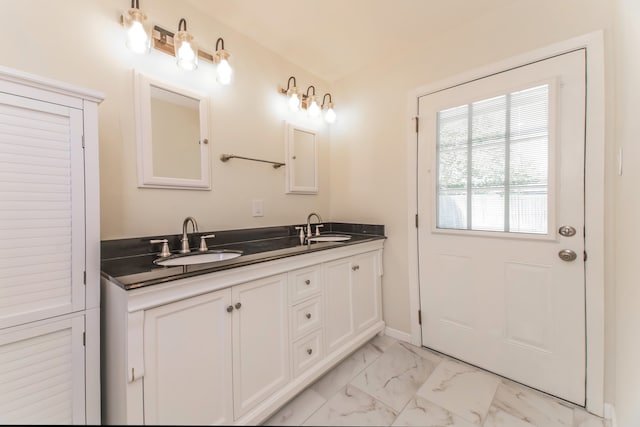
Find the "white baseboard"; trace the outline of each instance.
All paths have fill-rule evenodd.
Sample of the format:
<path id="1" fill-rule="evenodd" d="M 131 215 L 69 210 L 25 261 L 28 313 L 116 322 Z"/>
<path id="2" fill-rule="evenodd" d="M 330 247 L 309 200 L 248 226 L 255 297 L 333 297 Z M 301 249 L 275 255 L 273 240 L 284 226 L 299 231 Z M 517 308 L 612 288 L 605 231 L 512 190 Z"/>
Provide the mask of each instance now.
<path id="1" fill-rule="evenodd" d="M 384 334 L 390 337 L 404 342 L 411 343 L 411 334 L 401 331 L 389 327 L 385 327 Z"/>
<path id="2" fill-rule="evenodd" d="M 604 418 L 610 421 L 611 423 L 611 427 L 617 427 L 617 423 L 615 409 L 614 405 L 610 403 L 605 402 L 604 407 Z"/>

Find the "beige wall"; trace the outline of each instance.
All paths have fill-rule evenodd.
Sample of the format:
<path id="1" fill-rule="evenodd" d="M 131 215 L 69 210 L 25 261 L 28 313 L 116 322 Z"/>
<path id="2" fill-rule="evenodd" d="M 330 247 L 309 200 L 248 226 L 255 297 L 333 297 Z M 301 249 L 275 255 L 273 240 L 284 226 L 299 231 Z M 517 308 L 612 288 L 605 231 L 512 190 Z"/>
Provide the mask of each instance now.
<path id="1" fill-rule="evenodd" d="M 286 85 L 289 76 L 295 75 L 301 90 L 313 83 L 320 95 L 329 90 L 328 84 L 295 66 L 251 40 L 207 17 L 183 2 L 160 0 L 140 2 L 152 22 L 172 31 L 176 30 L 180 18 L 186 18 L 189 31 L 193 33 L 206 51 L 214 52 L 217 37 L 223 37 L 235 71 L 233 85 L 223 87 L 215 82 L 213 64 L 204 63 L 194 72 L 181 71 L 175 65 L 174 58 L 156 51 L 146 56 L 137 56 L 126 49 L 118 16 L 131 5 L 128 0 L 58 0 L 52 1 L 22 0 L 18 1 L 0 0 L 0 27 L 5 36 L 0 64 L 103 92 L 107 98 L 99 107 L 100 135 L 101 233 L 102 239 L 179 233 L 185 216 L 195 216 L 202 230 L 258 227 L 304 222 L 308 213 L 314 211 L 329 218 L 329 162 L 328 127 L 320 122 L 320 193 L 316 195 L 285 195 L 284 167 L 276 170 L 265 164 L 235 160 L 223 163 L 218 159 L 222 152 L 279 161 L 284 160 L 284 120 L 297 120 L 306 127 L 314 125 L 286 110 L 285 98 L 277 93 L 278 85 Z M 137 189 L 135 127 L 133 103 L 133 67 L 153 77 L 210 95 L 211 160 L 213 191 Z M 251 201 L 255 198 L 264 200 L 264 218 L 251 217 Z"/>
<path id="2" fill-rule="evenodd" d="M 610 56 L 610 31 L 612 27 L 613 5 L 609 0 L 564 0 L 516 1 L 511 6 L 478 17 L 472 22 L 464 23 L 435 39 L 424 40 L 423 48 L 418 52 L 405 52 L 404 56 L 370 66 L 354 75 L 333 83 L 336 99 L 340 99 L 340 120 L 331 130 L 331 156 L 333 172 L 331 176 L 331 215 L 334 220 L 359 220 L 386 224 L 388 239 L 385 245 L 383 293 L 383 315 L 389 327 L 405 332 L 410 332 L 408 270 L 409 240 L 416 238 L 407 231 L 413 214 L 407 211 L 408 198 L 416 195 L 407 193 L 408 168 L 415 168 L 415 163 L 408 163 L 407 139 L 412 131 L 408 101 L 409 91 L 460 73 L 596 30 L 605 30 L 607 55 Z M 613 293 L 612 254 L 608 251 L 607 268 L 607 348 L 613 350 L 613 312 L 610 307 Z M 613 397 L 613 358 L 608 357 L 607 364 L 606 396 Z M 611 140 L 607 140 L 607 178 L 610 182 L 613 175 Z M 612 229 L 612 210 L 610 206 L 607 211 L 607 231 Z M 612 248 L 612 235 L 608 234 L 606 246 Z"/>
<path id="3" fill-rule="evenodd" d="M 617 0 L 615 22 L 615 78 L 616 82 L 615 123 L 616 149 L 623 148 L 623 176 L 615 176 L 616 263 L 615 261 L 616 280 L 615 318 L 616 326 L 616 374 L 615 403 L 619 427 L 627 427 L 640 426 L 640 280 L 638 273 L 638 245 L 640 241 L 640 199 L 638 187 L 640 183 L 640 121 L 638 117 L 640 112 L 640 4 L 637 0 Z"/>

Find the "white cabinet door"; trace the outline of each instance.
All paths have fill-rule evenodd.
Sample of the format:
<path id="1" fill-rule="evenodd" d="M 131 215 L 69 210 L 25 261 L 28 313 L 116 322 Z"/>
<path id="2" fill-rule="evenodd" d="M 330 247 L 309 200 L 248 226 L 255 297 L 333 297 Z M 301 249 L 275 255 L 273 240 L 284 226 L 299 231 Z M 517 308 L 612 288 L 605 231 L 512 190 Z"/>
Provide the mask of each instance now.
<path id="1" fill-rule="evenodd" d="M 227 310 L 231 303 L 231 290 L 227 289 L 179 301 L 144 311 L 144 351 L 145 363 L 144 386 L 144 406 L 145 424 L 230 424 L 233 420 L 231 365 L 231 334 L 232 314 Z"/>
<path id="2" fill-rule="evenodd" d="M 0 424 L 85 424 L 85 354 L 83 342 L 84 324 L 85 320 L 83 314 L 75 317 L 59 320 L 37 322 L 34 326 L 10 328 L 0 332 Z"/>
<path id="3" fill-rule="evenodd" d="M 351 258 L 346 258 L 324 264 L 324 271 L 325 319 L 325 335 L 327 354 L 329 354 L 343 345 L 348 342 L 355 332 L 354 328 L 352 266 Z"/>
<path id="4" fill-rule="evenodd" d="M 353 257 L 352 262 L 351 269 L 353 276 L 353 304 L 355 334 L 371 326 L 381 319 L 380 308 L 380 290 L 378 285 L 380 280 L 379 252 L 369 252 L 364 254 Z"/>
<path id="5" fill-rule="evenodd" d="M 0 308 L 0 329 L 85 309 L 85 287 L 83 281 L 85 266 L 85 221 L 84 168 L 82 140 L 83 130 L 83 114 L 82 110 L 0 92 Z"/>
<path id="6" fill-rule="evenodd" d="M 240 417 L 256 405 L 286 385 L 290 379 L 287 289 L 287 274 L 282 274 L 245 283 L 234 287 L 232 300 L 234 305 L 233 328 L 233 381 L 235 418 Z"/>

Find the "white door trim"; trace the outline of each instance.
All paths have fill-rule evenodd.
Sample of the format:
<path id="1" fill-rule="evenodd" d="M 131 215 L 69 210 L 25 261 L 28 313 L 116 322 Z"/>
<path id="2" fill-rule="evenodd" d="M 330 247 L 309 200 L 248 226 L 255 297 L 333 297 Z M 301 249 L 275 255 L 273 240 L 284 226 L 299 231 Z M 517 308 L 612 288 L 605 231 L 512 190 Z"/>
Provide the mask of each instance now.
<path id="1" fill-rule="evenodd" d="M 585 225 L 588 232 L 585 238 L 585 248 L 588 255 L 585 274 L 587 363 L 586 410 L 600 416 L 604 415 L 604 351 L 605 347 L 604 330 L 604 296 L 605 292 L 604 257 L 604 205 L 605 151 L 604 44 L 603 31 L 598 31 L 561 42 L 457 75 L 410 91 L 408 95 L 408 110 L 410 119 L 407 128 L 407 139 L 408 239 L 408 254 L 411 330 L 411 344 L 422 345 L 418 313 L 420 308 L 418 268 L 418 238 L 415 225 L 415 216 L 417 212 L 417 165 L 416 146 L 417 136 L 413 119 L 417 114 L 418 97 L 529 63 L 585 47 L 587 54 L 586 68 L 587 76 L 585 176 Z"/>

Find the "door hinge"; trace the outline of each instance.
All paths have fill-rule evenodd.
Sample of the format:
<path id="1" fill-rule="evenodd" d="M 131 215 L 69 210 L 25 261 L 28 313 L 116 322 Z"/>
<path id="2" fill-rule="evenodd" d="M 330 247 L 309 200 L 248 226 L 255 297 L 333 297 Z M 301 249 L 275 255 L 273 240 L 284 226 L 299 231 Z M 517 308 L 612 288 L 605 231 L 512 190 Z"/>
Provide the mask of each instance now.
<path id="1" fill-rule="evenodd" d="M 587 254 L 587 252 L 585 251 L 583 251 L 583 261 L 586 262 L 588 257 Z"/>
<path id="2" fill-rule="evenodd" d="M 419 218 L 418 214 L 415 214 L 415 227 L 418 228 L 419 224 Z"/>
<path id="3" fill-rule="evenodd" d="M 86 346 L 86 332 L 83 332 L 83 346 Z"/>
<path id="4" fill-rule="evenodd" d="M 86 285 L 87 283 L 87 274 L 85 270 L 83 273 L 83 284 Z"/>
<path id="5" fill-rule="evenodd" d="M 84 150 L 85 146 L 85 137 L 83 133 L 82 138 L 82 147 Z"/>
<path id="6" fill-rule="evenodd" d="M 418 310 L 418 317 L 419 325 L 422 325 L 422 321 L 421 310 Z"/>
<path id="7" fill-rule="evenodd" d="M 415 132 L 418 133 L 419 129 L 419 117 L 417 116 L 414 117 L 415 123 Z"/>

